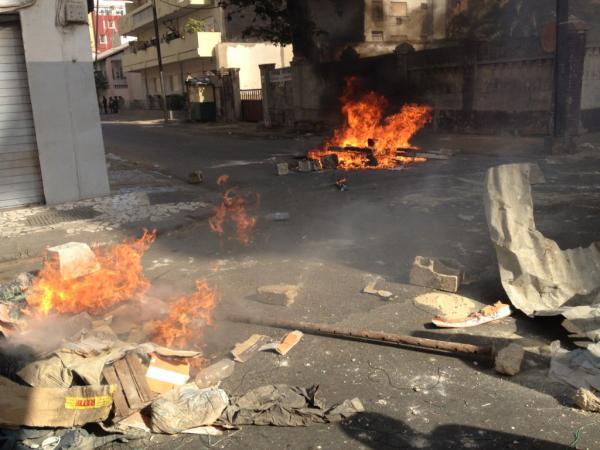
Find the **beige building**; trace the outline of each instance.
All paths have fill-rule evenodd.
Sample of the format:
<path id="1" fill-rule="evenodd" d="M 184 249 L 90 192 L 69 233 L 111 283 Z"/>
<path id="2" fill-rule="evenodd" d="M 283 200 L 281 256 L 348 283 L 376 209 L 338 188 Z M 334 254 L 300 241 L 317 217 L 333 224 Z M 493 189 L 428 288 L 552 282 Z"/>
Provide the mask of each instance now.
<path id="1" fill-rule="evenodd" d="M 141 107 L 144 100 L 145 94 L 140 74 L 136 72 L 124 72 L 122 58 L 129 45 L 130 44 L 126 43 L 106 51 L 99 54 L 96 61 L 97 70 L 101 71 L 107 83 L 106 89 L 99 93 L 100 97 L 119 97 L 120 107 L 131 108 Z"/>
<path id="2" fill-rule="evenodd" d="M 240 68 L 240 89 L 257 89 L 261 87 L 259 64 L 275 63 L 278 68 L 288 66 L 293 55 L 291 46 L 283 47 L 264 42 L 250 42 L 242 37 L 242 30 L 249 24 L 248 19 L 227 20 L 225 10 L 217 6 L 218 0 L 156 0 L 161 46 L 164 68 L 165 89 L 167 95 L 184 93 L 187 73 L 197 77 L 211 71 L 228 68 Z M 156 48 L 154 44 L 155 33 L 153 25 L 152 2 L 148 0 L 137 0 L 127 4 L 127 14 L 121 21 L 121 32 L 125 35 L 137 37 L 122 57 L 124 72 L 140 72 L 146 96 L 154 97 L 160 94 L 160 83 Z"/>
<path id="3" fill-rule="evenodd" d="M 448 0 L 408 0 L 404 1 L 388 0 L 365 0 L 364 28 L 365 42 L 373 44 L 382 43 L 389 43 L 408 42 L 417 48 L 426 46 L 437 40 L 447 39 Z"/>

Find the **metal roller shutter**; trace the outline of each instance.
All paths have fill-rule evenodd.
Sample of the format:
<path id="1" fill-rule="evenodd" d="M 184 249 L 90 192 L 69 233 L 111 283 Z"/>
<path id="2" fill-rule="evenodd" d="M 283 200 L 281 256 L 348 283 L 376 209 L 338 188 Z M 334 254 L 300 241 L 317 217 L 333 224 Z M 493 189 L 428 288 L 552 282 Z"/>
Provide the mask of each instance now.
<path id="1" fill-rule="evenodd" d="M 0 22 L 0 208 L 14 207 L 43 202 L 43 190 L 28 84 L 21 30 L 18 21 L 6 21 L 5 17 Z"/>

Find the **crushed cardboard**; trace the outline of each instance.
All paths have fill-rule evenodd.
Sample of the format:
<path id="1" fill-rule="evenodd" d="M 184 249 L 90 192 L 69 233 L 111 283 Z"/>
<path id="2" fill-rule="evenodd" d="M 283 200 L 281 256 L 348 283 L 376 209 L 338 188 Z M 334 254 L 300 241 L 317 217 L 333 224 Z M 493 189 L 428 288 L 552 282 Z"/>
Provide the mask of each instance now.
<path id="1" fill-rule="evenodd" d="M 547 238 L 536 228 L 533 211 L 531 184 L 544 182 L 543 174 L 537 164 L 506 164 L 489 169 L 486 176 L 485 210 L 491 238 L 496 250 L 502 284 L 513 305 L 530 316 L 547 316 L 563 314 L 582 334 L 595 341 L 600 340 L 600 243 L 596 242 L 588 247 L 562 250 L 555 241 Z"/>

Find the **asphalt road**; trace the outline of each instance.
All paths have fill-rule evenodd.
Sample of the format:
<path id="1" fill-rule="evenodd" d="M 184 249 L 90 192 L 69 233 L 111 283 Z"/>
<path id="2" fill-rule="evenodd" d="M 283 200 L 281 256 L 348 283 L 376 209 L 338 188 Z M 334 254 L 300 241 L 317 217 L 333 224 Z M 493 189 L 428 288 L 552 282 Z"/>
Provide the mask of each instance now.
<path id="1" fill-rule="evenodd" d="M 230 184 L 252 198 L 259 193 L 260 203 L 249 208 L 259 219 L 248 247 L 233 239 L 233 229 L 221 238 L 210 231 L 206 216 L 160 237 L 147 256 L 145 264 L 157 296 L 190 291 L 196 279 L 207 279 L 221 294 L 217 317 L 231 311 L 295 320 L 333 323 L 346 326 L 477 343 L 513 341 L 532 346 L 542 346 L 557 338 L 568 342 L 558 320 L 528 319 L 518 313 L 502 321 L 472 329 L 442 332 L 428 327 L 433 312 L 416 306 L 413 299 L 428 290 L 407 285 L 409 268 L 415 255 L 457 258 L 464 266 L 473 282 L 459 292 L 484 305 L 506 297 L 499 282 L 495 257 L 487 232 L 482 201 L 484 170 L 502 162 L 538 160 L 552 183 L 534 194 L 543 200 L 536 209 L 538 227 L 565 246 L 590 244 L 598 234 L 598 204 L 563 196 L 565 192 L 599 193 L 594 181 L 599 169 L 584 161 L 552 161 L 530 155 L 487 156 L 459 154 L 446 161 L 434 161 L 396 171 L 363 171 L 346 173 L 350 190 L 342 193 L 335 188 L 336 172 L 274 175 L 273 159 L 288 160 L 318 143 L 318 137 L 272 139 L 196 133 L 172 127 L 111 124 L 103 126 L 107 151 L 183 180 L 191 170 L 204 170 L 205 184 L 197 188 L 198 197 L 217 203 L 223 190 L 215 184 L 218 175 L 230 175 Z M 143 448 L 319 449 L 344 448 L 378 449 L 407 448 L 563 448 L 575 441 L 574 433 L 581 429 L 578 447 L 599 448 L 600 429 L 589 425 L 598 419 L 570 407 L 570 390 L 547 379 L 547 358 L 530 357 L 522 373 L 512 378 L 501 377 L 484 361 L 476 362 L 404 349 L 307 336 L 285 357 L 263 352 L 242 366 L 222 385 L 231 395 L 266 384 L 319 385 L 328 404 L 359 396 L 367 411 L 343 423 L 297 428 L 248 427 L 220 439 L 194 436 L 163 437 L 144 443 Z M 284 331 L 219 321 L 204 337 L 206 355 L 219 360 L 236 343 L 258 332 L 280 338 Z M 258 286 L 274 283 L 299 284 L 300 294 L 293 305 L 287 308 L 256 303 L 253 296 Z M 392 291 L 396 298 L 390 302 L 360 293 L 369 273 L 385 278 L 378 287 Z M 290 220 L 274 223 L 265 216 L 273 212 L 289 212 Z"/>

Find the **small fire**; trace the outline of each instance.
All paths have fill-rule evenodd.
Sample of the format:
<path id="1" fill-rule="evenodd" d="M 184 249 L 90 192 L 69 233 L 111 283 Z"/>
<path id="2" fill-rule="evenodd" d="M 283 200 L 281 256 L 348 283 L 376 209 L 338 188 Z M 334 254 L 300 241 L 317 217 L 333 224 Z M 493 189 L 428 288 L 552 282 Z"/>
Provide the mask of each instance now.
<path id="1" fill-rule="evenodd" d="M 166 318 L 154 323 L 154 341 L 165 346 L 181 349 L 185 348 L 193 342 L 199 342 L 202 337 L 202 332 L 205 327 L 213 325 L 212 312 L 218 299 L 218 295 L 216 290 L 210 288 L 206 282 L 199 280 L 196 284 L 196 292 L 188 296 L 184 296 L 176 300 L 170 304 L 168 314 Z"/>
<path id="2" fill-rule="evenodd" d="M 224 224 L 228 219 L 235 225 L 235 236 L 242 244 L 247 246 L 252 242 L 251 233 L 257 222 L 257 218 L 248 212 L 249 198 L 241 194 L 237 187 L 231 187 L 224 192 L 222 204 L 214 210 L 214 215 L 208 220 L 212 231 L 222 236 L 225 232 Z M 227 175 L 221 175 L 216 183 L 222 186 L 226 184 L 229 178 Z M 257 207 L 259 202 L 259 197 L 256 193 L 256 199 L 252 206 Z"/>
<path id="3" fill-rule="evenodd" d="M 384 112 L 388 105 L 387 99 L 373 91 L 358 97 L 358 83 L 356 77 L 351 77 L 346 80 L 346 87 L 341 98 L 342 112 L 345 118 L 345 123 L 342 127 L 335 131 L 333 136 L 326 142 L 324 150 L 311 150 L 307 156 L 312 159 L 318 159 L 328 155 L 337 155 L 339 168 L 348 170 L 353 169 L 376 168 L 393 168 L 400 164 L 425 161 L 425 158 L 402 157 L 396 155 L 397 148 L 415 148 L 410 143 L 410 139 L 432 119 L 432 108 L 425 105 L 408 104 L 403 106 L 399 112 L 390 116 L 384 117 Z M 371 148 L 376 165 L 370 164 L 369 158 L 365 153 L 346 150 L 329 150 L 330 147 L 343 147 Z"/>
<path id="4" fill-rule="evenodd" d="M 97 314 L 116 304 L 126 300 L 139 298 L 148 288 L 150 284 L 143 274 L 143 269 L 141 261 L 143 255 L 156 238 L 156 232 L 149 233 L 145 231 L 142 237 L 135 241 L 126 241 L 106 249 L 94 249 L 100 268 L 86 276 L 74 279 L 65 279 L 56 265 L 50 262 L 46 262 L 35 280 L 29 292 L 27 299 L 28 304 L 36 311 L 44 315 L 54 312 L 61 313 L 77 313 L 86 311 L 92 314 Z"/>

